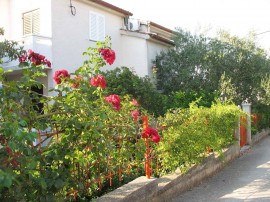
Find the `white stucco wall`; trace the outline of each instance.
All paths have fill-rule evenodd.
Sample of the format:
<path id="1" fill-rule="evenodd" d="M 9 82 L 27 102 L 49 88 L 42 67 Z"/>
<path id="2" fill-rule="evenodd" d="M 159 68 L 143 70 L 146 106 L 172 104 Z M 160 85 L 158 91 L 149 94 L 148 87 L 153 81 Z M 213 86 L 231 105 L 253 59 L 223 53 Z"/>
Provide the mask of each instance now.
<path id="1" fill-rule="evenodd" d="M 51 0 L 0 0 L 0 27 L 4 27 L 5 31 L 5 39 L 17 41 L 26 48 L 25 50 L 31 49 L 39 53 L 44 55 L 51 60 L 51 38 L 52 34 L 51 25 Z M 23 36 L 23 13 L 28 12 L 36 9 L 40 9 L 40 34 L 37 36 L 30 35 L 28 36 Z M 7 78 L 17 80 L 21 77 L 21 70 L 15 70 Z M 18 61 L 14 61 L 9 63 L 1 65 L 8 68 L 12 66 L 12 68 L 18 64 Z M 47 78 L 43 77 L 39 80 L 47 87 L 48 83 Z M 48 94 L 48 89 L 46 88 L 44 90 L 44 94 Z"/>
<path id="2" fill-rule="evenodd" d="M 147 52 L 148 56 L 147 60 L 148 70 L 148 74 L 151 78 L 153 75 L 152 69 L 153 63 L 153 62 L 156 58 L 156 57 L 161 51 L 166 50 L 169 48 L 173 48 L 172 47 L 166 44 L 160 43 L 155 41 L 155 42 L 151 40 L 148 40 L 147 43 Z"/>
<path id="3" fill-rule="evenodd" d="M 116 53 L 116 60 L 113 66 L 109 66 L 105 69 L 111 69 L 121 64 L 118 55 L 121 50 L 121 40 L 119 32 L 121 27 L 123 26 L 123 17 L 116 15 L 104 10 L 96 8 L 85 3 L 78 1 L 72 1 L 73 5 L 76 9 L 76 14 L 74 17 L 71 13 L 69 6 L 69 1 L 57 0 L 52 0 L 52 25 L 53 29 L 52 34 L 52 41 L 53 47 L 52 54 L 53 68 L 53 72 L 58 69 L 66 69 L 70 72 L 74 72 L 78 67 L 80 67 L 87 58 L 82 56 L 82 53 L 87 50 L 87 47 L 94 46 L 96 42 L 89 40 L 89 11 L 104 15 L 105 19 L 105 35 L 111 36 L 112 40 L 112 48 Z M 53 87 L 55 85 L 52 80 Z"/>
<path id="4" fill-rule="evenodd" d="M 5 29 L 7 33 L 6 37 L 7 39 L 16 40 L 20 40 L 23 35 L 23 25 L 22 14 L 29 11 L 34 10 L 39 8 L 40 10 L 40 35 L 44 36 L 51 37 L 51 0 L 1 0 L 0 7 L 0 15 L 1 17 L 0 24 L 1 27 L 3 23 Z"/>
<path id="5" fill-rule="evenodd" d="M 56 70 L 65 69 L 72 73 L 84 63 L 82 62 L 88 58 L 81 55 L 90 46 L 94 46 L 95 42 L 89 40 L 89 11 L 103 15 L 105 18 L 105 34 L 111 37 L 112 41 L 112 48 L 116 53 L 116 62 L 111 66 L 107 66 L 102 70 L 108 70 L 122 66 L 126 66 L 132 69 L 140 76 L 152 75 L 152 61 L 161 50 L 168 48 L 168 46 L 149 39 L 149 35 L 137 33 L 130 33 L 126 31 L 120 30 L 123 26 L 123 15 L 96 7 L 92 4 L 88 4 L 87 1 L 81 0 L 72 1 L 73 6 L 77 9 L 75 17 L 71 14 L 69 1 L 57 0 L 0 0 L 0 26 L 4 25 L 8 34 L 7 38 L 15 40 L 23 41 L 27 49 L 32 49 L 44 55 L 52 61 L 52 70 L 48 72 L 48 81 L 43 83 L 49 84 L 48 89 L 52 88 L 56 85 L 53 79 L 53 75 Z M 22 13 L 40 8 L 40 26 L 41 32 L 39 36 L 33 36 L 23 37 L 23 28 Z"/>
<path id="6" fill-rule="evenodd" d="M 136 72 L 138 76 L 142 77 L 148 75 L 148 67 L 147 60 L 148 55 L 147 50 L 147 42 L 145 38 L 137 37 L 136 36 L 122 35 L 121 52 L 120 56 L 121 58 L 121 65 L 119 66 L 125 66 L 130 68 Z"/>
<path id="7" fill-rule="evenodd" d="M 10 10 L 9 4 L 9 0 L 0 0 L 0 27 L 4 28 L 5 30 L 5 35 L 6 37 L 9 36 L 9 24 L 10 22 L 8 14 L 9 14 Z"/>

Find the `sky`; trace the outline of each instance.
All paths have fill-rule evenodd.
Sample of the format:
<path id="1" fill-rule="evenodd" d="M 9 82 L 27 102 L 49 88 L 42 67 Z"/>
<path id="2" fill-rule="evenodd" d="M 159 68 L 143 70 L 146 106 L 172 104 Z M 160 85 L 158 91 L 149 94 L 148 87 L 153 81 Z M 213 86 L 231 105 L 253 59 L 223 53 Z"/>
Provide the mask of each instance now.
<path id="1" fill-rule="evenodd" d="M 270 49 L 270 0 L 103 0 L 105 1 L 119 7 L 129 11 L 133 14 L 133 18 L 151 21 L 174 30 L 177 27 L 196 33 L 207 30 L 208 35 L 214 36 L 218 30 L 222 29 L 228 31 L 233 35 L 236 35 L 240 37 L 246 37 L 251 30 L 257 33 L 257 41 L 264 49 Z"/>

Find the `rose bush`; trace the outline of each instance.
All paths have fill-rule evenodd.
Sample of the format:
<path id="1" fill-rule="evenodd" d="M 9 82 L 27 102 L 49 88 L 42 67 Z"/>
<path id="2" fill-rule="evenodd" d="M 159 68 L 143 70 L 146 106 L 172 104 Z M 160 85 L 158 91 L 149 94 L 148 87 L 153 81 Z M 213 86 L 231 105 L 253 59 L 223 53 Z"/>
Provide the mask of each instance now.
<path id="1" fill-rule="evenodd" d="M 6 201 L 19 200 L 30 201 L 44 201 L 89 200 L 117 181 L 126 179 L 142 172 L 145 146 L 140 134 L 141 126 L 139 113 L 147 114 L 139 105 L 137 101 L 127 96 L 106 93 L 106 79 L 100 72 L 101 66 L 114 64 L 115 54 L 110 47 L 110 43 L 108 39 L 104 42 L 98 42 L 96 48 L 90 48 L 84 53 L 89 59 L 73 73 L 64 69 L 55 71 L 53 79 L 57 85 L 52 91 L 58 92 L 58 97 L 41 96 L 31 91 L 31 86 L 41 87 L 40 77 L 45 76 L 44 69 L 52 64 L 42 55 L 30 51 L 20 57 L 20 67 L 23 67 L 23 76 L 20 81 L 3 82 L 4 88 L 0 89 L 1 115 L 1 129 L 0 141 L 2 148 L 0 148 L 1 157 L 0 174 L 0 199 Z M 40 102 L 44 105 L 42 114 L 35 110 L 35 104 Z M 45 133 L 43 137 L 39 136 L 38 132 Z"/>

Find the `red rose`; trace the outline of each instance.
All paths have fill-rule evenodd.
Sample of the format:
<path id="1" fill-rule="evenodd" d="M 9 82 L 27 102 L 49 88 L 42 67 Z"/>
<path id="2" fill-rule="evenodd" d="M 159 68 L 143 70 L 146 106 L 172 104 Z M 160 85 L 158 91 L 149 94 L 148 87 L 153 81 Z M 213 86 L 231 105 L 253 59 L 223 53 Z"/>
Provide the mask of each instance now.
<path id="1" fill-rule="evenodd" d="M 19 57 L 19 61 L 20 63 L 25 62 L 27 62 L 27 58 L 29 63 L 30 62 L 35 65 L 47 65 L 50 69 L 51 65 L 51 62 L 45 58 L 45 56 L 39 54 L 34 52 L 30 49 L 29 49 L 27 53 L 28 54 L 24 54 L 20 56 Z"/>
<path id="2" fill-rule="evenodd" d="M 135 110 L 131 112 L 131 114 L 133 118 L 134 121 L 137 121 L 138 119 L 139 114 L 140 114 L 138 110 Z"/>
<path id="3" fill-rule="evenodd" d="M 110 95 L 106 97 L 105 96 L 105 100 L 107 103 L 111 103 L 112 104 L 114 109 L 117 111 L 119 111 L 121 108 L 121 104 L 119 96 L 115 94 L 111 94 L 113 95 Z"/>
<path id="4" fill-rule="evenodd" d="M 152 136 L 152 141 L 156 143 L 160 142 L 160 136 L 158 135 L 154 136 Z"/>
<path id="5" fill-rule="evenodd" d="M 99 54 L 101 54 L 104 60 L 111 65 L 114 63 L 116 56 L 114 51 L 108 48 L 100 48 L 99 50 Z"/>
<path id="6" fill-rule="evenodd" d="M 116 58 L 115 52 L 112 50 L 110 50 L 110 56 L 106 59 L 107 63 L 109 63 L 111 66 L 113 64 Z"/>
<path id="7" fill-rule="evenodd" d="M 70 78 L 70 76 L 68 72 L 69 71 L 62 69 L 64 70 L 59 70 L 55 71 L 53 78 L 56 83 L 56 84 L 60 84 L 63 82 L 61 81 L 65 81 L 66 78 Z"/>
<path id="8" fill-rule="evenodd" d="M 91 77 L 90 83 L 91 85 L 97 87 L 101 87 L 102 89 L 106 88 L 106 82 L 104 76 L 100 75 L 97 76 L 92 78 Z"/>
<path id="9" fill-rule="evenodd" d="M 160 137 L 156 129 L 150 127 L 146 127 L 148 128 L 145 128 L 142 134 L 142 138 L 151 138 L 152 141 L 156 143 L 158 143 L 160 141 Z"/>

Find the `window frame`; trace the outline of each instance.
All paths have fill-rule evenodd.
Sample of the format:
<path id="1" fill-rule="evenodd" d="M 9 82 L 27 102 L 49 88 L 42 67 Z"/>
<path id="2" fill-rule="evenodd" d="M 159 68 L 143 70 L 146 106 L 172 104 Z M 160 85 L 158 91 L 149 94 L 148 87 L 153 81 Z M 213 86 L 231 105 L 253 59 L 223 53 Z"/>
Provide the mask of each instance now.
<path id="1" fill-rule="evenodd" d="M 22 13 L 23 32 L 23 36 L 32 35 L 36 34 L 36 35 L 40 34 L 40 8 L 32 10 Z M 29 14 L 30 16 L 28 20 L 29 20 L 28 24 L 29 23 L 28 27 L 29 30 L 26 29 L 26 21 L 28 17 Z M 35 16 L 33 15 L 38 14 Z"/>

